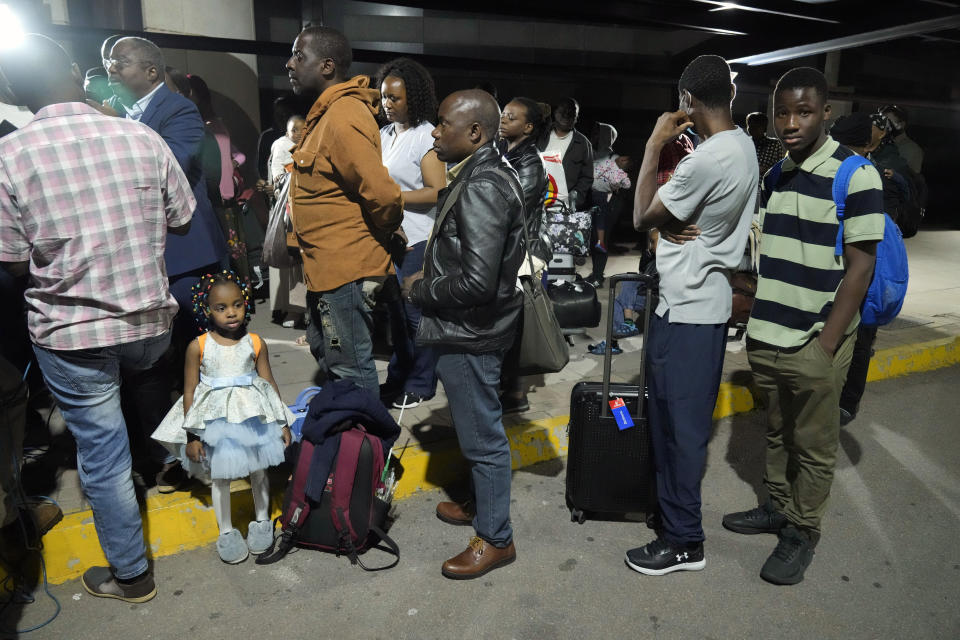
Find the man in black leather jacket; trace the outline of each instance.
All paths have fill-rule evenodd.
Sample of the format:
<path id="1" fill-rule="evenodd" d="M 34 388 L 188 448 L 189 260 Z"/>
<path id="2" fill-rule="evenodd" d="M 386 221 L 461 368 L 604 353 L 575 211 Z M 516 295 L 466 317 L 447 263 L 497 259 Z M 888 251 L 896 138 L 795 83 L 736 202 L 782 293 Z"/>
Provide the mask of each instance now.
<path id="1" fill-rule="evenodd" d="M 446 392 L 461 451 L 470 465 L 476 503 L 441 502 L 437 508 L 438 518 L 451 524 L 470 525 L 477 531 L 466 550 L 443 563 L 442 575 L 455 579 L 473 579 L 516 559 L 510 517 L 511 454 L 502 422 L 502 409 L 497 394 L 504 354 L 513 342 L 517 320 L 522 307 L 522 295 L 517 287 L 517 273 L 524 254 L 521 225 L 521 191 L 515 170 L 502 160 L 493 143 L 499 124 L 500 112 L 495 100 L 482 90 L 454 92 L 440 104 L 434 147 L 440 160 L 456 165 L 448 172 L 449 186 L 439 194 L 437 220 L 425 253 L 424 271 L 404 279 L 403 292 L 410 302 L 422 307 L 423 315 L 416 343 L 436 347 L 439 353 L 437 371 Z"/>

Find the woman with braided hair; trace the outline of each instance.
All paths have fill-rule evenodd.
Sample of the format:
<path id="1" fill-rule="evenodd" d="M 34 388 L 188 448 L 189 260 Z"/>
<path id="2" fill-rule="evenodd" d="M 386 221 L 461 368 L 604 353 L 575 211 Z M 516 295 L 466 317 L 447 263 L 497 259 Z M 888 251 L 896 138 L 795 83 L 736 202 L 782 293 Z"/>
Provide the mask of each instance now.
<path id="1" fill-rule="evenodd" d="M 206 332 L 191 342 L 187 349 L 184 376 L 184 393 L 151 436 L 172 451 L 191 475 L 212 479 L 212 501 L 220 533 L 217 543 L 218 554 L 225 563 L 241 563 L 251 553 L 263 553 L 273 543 L 273 524 L 269 517 L 269 489 L 265 468 L 284 462 L 284 448 L 292 440 L 289 426 L 295 418 L 279 397 L 279 390 L 272 374 L 266 345 L 256 334 L 248 333 L 250 298 L 249 285 L 230 270 L 203 276 L 194 287 L 193 310 L 198 323 Z M 230 481 L 248 476 L 253 494 L 255 520 L 249 523 L 246 541 L 232 525 L 230 503 Z"/>
<path id="2" fill-rule="evenodd" d="M 388 124 L 381 129 L 382 157 L 389 174 L 401 186 L 404 205 L 404 212 L 399 245 L 393 253 L 397 277 L 400 281 L 422 269 L 424 252 L 436 215 L 436 205 L 439 191 L 446 186 L 446 170 L 433 149 L 432 130 L 437 108 L 433 79 L 423 66 L 408 58 L 399 58 L 385 64 L 379 72 L 382 105 Z M 432 349 L 416 346 L 414 341 L 421 317 L 419 308 L 404 301 L 396 300 L 389 305 L 394 349 L 381 395 L 396 408 L 412 408 L 434 395 L 436 390 L 436 356 Z"/>

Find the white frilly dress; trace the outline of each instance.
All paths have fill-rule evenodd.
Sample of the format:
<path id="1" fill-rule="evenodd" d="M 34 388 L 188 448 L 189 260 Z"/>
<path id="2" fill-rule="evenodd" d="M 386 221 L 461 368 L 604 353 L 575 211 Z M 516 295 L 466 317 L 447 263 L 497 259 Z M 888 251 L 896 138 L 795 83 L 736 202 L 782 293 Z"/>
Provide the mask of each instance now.
<path id="1" fill-rule="evenodd" d="M 292 424 L 295 418 L 271 385 L 256 373 L 254 346 L 248 333 L 235 345 L 224 347 L 211 338 L 206 339 L 200 365 L 200 380 L 194 393 L 193 404 L 184 417 L 182 396 L 164 418 L 151 436 L 174 454 L 191 476 L 218 479 L 233 479 L 246 477 L 252 472 L 282 463 L 284 459 L 281 432 L 284 425 Z M 206 462 L 196 464 L 186 456 L 187 432 L 195 433 L 202 440 L 206 454 Z"/>

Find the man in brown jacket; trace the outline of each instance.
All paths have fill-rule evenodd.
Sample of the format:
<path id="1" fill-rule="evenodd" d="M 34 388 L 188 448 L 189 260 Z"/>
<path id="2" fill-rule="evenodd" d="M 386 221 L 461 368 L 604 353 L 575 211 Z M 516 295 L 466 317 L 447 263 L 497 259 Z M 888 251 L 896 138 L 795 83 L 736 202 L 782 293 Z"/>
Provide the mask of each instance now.
<path id="1" fill-rule="evenodd" d="M 345 79 L 353 56 L 348 40 L 338 31 L 324 27 L 307 27 L 298 35 L 286 66 L 294 93 L 313 91 L 320 94 L 309 112 L 302 140 L 294 149 L 291 193 L 293 225 L 303 259 L 308 305 L 312 321 L 322 334 L 325 366 L 330 377 L 352 380 L 372 393 L 380 393 L 372 352 L 372 311 L 374 297 L 386 277 L 393 272 L 387 243 L 403 221 L 401 190 L 382 165 L 379 129 L 374 117 L 379 108 L 379 92 L 369 88 L 366 76 Z"/>

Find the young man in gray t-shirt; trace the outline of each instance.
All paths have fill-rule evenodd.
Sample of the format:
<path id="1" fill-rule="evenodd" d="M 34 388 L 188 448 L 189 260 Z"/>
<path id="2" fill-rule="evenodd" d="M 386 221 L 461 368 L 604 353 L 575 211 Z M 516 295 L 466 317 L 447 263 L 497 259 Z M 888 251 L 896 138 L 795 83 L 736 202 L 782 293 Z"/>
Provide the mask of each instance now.
<path id="1" fill-rule="evenodd" d="M 661 575 L 678 570 L 698 570 L 705 567 L 700 488 L 726 344 L 726 324 L 731 312 L 730 272 L 741 261 L 755 208 L 759 174 L 753 141 L 734 124 L 730 108 L 735 92 L 726 60 L 717 56 L 700 56 L 687 66 L 679 81 L 680 111 L 661 115 L 647 143 L 636 192 L 634 223 L 638 230 L 656 227 L 662 232 L 656 258 L 660 279 L 660 300 L 645 337 L 650 401 L 648 407 L 662 526 L 659 537 L 645 546 L 627 551 L 627 565 L 646 575 Z M 664 145 L 692 126 L 702 141 L 695 151 L 681 160 L 670 180 L 656 191 L 657 160 Z"/>

